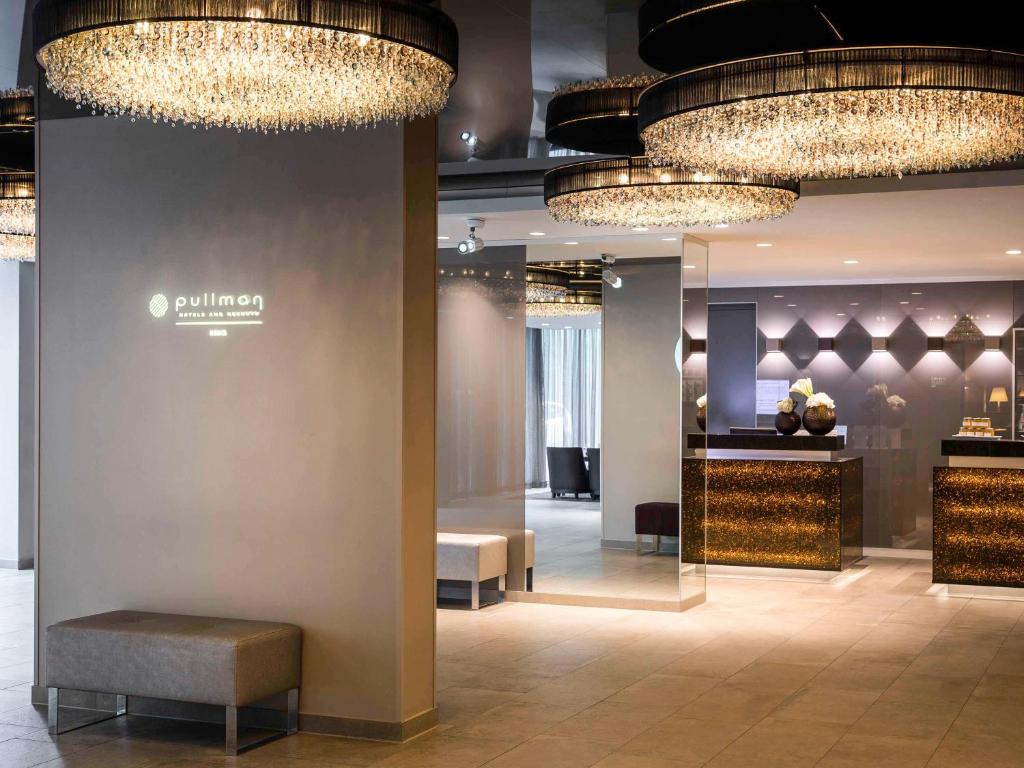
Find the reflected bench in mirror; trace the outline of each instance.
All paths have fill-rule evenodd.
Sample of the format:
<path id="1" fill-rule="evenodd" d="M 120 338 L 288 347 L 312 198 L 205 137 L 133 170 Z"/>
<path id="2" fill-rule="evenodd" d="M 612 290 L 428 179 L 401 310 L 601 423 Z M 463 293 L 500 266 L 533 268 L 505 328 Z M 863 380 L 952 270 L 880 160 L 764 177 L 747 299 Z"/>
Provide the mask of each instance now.
<path id="1" fill-rule="evenodd" d="M 62 690 L 116 695 L 113 717 L 128 713 L 132 697 L 225 707 L 225 754 L 232 755 L 298 729 L 298 700 L 301 672 L 302 632 L 292 624 L 129 611 L 117 611 L 60 622 L 46 629 L 46 683 L 49 690 L 48 732 L 57 735 L 98 721 L 63 725 L 59 709 Z M 274 699 L 285 700 L 287 708 L 280 731 L 239 744 L 239 710 Z"/>
<path id="2" fill-rule="evenodd" d="M 646 502 L 635 506 L 635 521 L 636 551 L 638 555 L 645 553 L 642 548 L 642 540 L 644 536 L 652 536 L 654 541 L 654 549 L 645 554 L 655 554 L 660 553 L 662 536 L 673 537 L 678 537 L 680 532 L 680 507 L 678 503 L 664 502 Z"/>
<path id="3" fill-rule="evenodd" d="M 483 605 L 490 605 L 500 602 L 502 587 L 501 580 L 507 573 L 509 541 L 506 537 L 497 535 L 437 532 L 437 601 L 467 600 L 467 588 L 471 610 L 477 610 Z"/>
<path id="4" fill-rule="evenodd" d="M 595 500 L 599 499 L 601 490 L 600 484 L 601 476 L 600 449 L 596 448 L 589 448 L 586 453 L 587 459 L 588 485 L 591 498 Z"/>

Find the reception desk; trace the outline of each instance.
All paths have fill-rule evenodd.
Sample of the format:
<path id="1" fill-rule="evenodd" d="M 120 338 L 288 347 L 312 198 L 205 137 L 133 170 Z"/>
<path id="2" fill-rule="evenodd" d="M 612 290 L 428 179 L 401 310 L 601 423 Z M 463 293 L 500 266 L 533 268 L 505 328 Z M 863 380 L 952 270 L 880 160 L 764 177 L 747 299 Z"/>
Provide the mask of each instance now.
<path id="1" fill-rule="evenodd" d="M 949 465 L 934 468 L 933 487 L 933 582 L 941 584 L 986 587 L 1024 588 L 1024 441 L 951 439 L 942 441 L 942 453 Z"/>
<path id="2" fill-rule="evenodd" d="M 780 568 L 839 572 L 863 557 L 863 459 L 839 456 L 846 443 L 842 436 L 720 435 L 690 434 L 687 443 L 696 456 L 683 459 L 681 551 L 682 562 L 715 565 Z"/>

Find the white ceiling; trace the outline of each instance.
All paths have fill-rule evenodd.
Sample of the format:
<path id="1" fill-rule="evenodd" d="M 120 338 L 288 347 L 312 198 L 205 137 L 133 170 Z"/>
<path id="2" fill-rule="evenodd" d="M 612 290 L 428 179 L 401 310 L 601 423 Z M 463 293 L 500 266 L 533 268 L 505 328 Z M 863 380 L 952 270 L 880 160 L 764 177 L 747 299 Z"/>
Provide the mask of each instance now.
<path id="1" fill-rule="evenodd" d="M 837 194 L 837 182 L 805 194 L 791 215 L 776 221 L 691 232 L 711 243 L 710 283 L 717 286 L 1024 279 L 1024 256 L 1008 256 L 1006 250 L 1024 249 L 1024 178 L 1014 185 Z M 514 210 L 486 210 L 490 207 L 509 207 L 507 201 L 480 200 L 477 213 L 488 220 L 481 234 L 489 245 L 527 243 L 530 261 L 594 257 L 607 252 L 625 258 L 679 255 L 681 242 L 663 239 L 682 235 L 678 232 L 654 230 L 640 234 L 625 229 L 584 227 L 555 223 L 538 198 L 522 198 Z M 439 234 L 452 238 L 440 246 L 454 246 L 464 234 L 466 213 L 444 214 L 439 217 Z M 772 248 L 755 247 L 758 242 L 772 242 Z M 532 237 L 529 232 L 544 232 L 544 237 Z M 857 260 L 857 265 L 844 265 L 844 260 Z M 973 174 L 983 181 L 987 174 Z M 895 180 L 887 186 L 900 188 Z"/>

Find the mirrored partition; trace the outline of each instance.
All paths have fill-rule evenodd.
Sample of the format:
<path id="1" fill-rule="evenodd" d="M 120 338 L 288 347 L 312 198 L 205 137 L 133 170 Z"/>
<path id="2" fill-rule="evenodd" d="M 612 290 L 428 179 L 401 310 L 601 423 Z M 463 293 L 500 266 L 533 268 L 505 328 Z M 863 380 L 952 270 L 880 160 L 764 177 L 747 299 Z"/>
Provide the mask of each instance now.
<path id="1" fill-rule="evenodd" d="M 526 590 L 528 545 L 524 523 L 525 365 L 524 307 L 525 303 L 525 246 L 488 247 L 485 251 L 462 255 L 455 249 L 441 249 L 438 254 L 437 530 L 440 534 L 500 535 L 508 540 L 506 574 L 503 586 L 506 591 Z M 447 550 L 438 546 L 439 591 L 442 604 L 448 600 L 465 602 L 467 585 L 446 577 L 462 575 L 447 571 Z M 484 603 L 501 598 L 482 584 L 481 599 Z"/>
<path id="2" fill-rule="evenodd" d="M 703 602 L 706 592 L 707 440 L 706 432 L 718 412 L 718 404 L 709 397 L 708 357 L 709 343 L 709 244 L 690 235 L 683 238 L 682 269 L 681 332 L 676 351 L 676 364 L 681 376 L 681 427 L 680 540 L 679 557 L 681 602 L 684 607 Z"/>

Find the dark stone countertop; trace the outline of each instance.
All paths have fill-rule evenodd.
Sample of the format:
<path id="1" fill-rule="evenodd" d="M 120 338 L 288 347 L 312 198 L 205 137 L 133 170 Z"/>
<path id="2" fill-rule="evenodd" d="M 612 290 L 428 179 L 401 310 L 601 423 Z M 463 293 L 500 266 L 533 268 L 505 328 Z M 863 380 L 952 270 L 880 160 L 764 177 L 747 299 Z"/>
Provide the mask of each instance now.
<path id="1" fill-rule="evenodd" d="M 718 434 L 706 435 L 698 433 L 690 433 L 687 437 L 687 448 L 692 449 L 720 449 L 758 451 L 811 451 L 836 452 L 845 449 L 845 436 L 839 435 L 822 436 L 806 435 L 740 435 Z"/>
<path id="2" fill-rule="evenodd" d="M 942 439 L 941 447 L 943 456 L 964 457 L 1014 458 L 1024 458 L 1024 441 L 958 438 Z"/>

